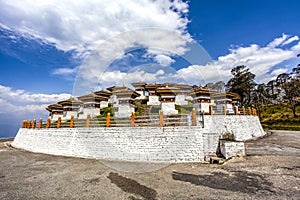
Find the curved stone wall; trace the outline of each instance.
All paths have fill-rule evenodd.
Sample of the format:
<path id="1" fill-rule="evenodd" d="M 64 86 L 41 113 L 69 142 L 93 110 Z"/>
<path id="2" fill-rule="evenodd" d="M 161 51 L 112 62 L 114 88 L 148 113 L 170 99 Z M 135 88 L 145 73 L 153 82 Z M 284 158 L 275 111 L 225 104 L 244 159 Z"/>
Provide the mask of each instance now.
<path id="1" fill-rule="evenodd" d="M 26 129 L 20 128 L 12 144 L 15 147 L 35 152 L 58 155 L 103 159 L 136 161 L 161 162 L 198 162 L 204 160 L 205 155 L 216 151 L 220 135 L 227 132 L 233 133 L 238 141 L 243 141 L 254 137 L 258 137 L 265 134 L 257 116 L 214 116 L 205 116 L 204 120 L 205 122 L 204 128 L 199 126 L 171 127 L 131 127 L 89 128 L 33 129 Z"/>

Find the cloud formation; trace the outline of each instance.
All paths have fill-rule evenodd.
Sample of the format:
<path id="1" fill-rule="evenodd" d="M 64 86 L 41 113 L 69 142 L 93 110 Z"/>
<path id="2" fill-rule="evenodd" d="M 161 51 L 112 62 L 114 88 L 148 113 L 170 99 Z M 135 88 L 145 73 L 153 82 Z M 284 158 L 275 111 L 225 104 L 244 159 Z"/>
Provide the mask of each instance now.
<path id="1" fill-rule="evenodd" d="M 55 0 L 40 1 L 30 0 L 15 0 L 13 1 L 0 1 L 0 27 L 16 31 L 26 37 L 34 37 L 53 44 L 59 49 L 65 51 L 75 50 L 79 54 L 83 55 L 87 52 L 95 49 L 105 41 L 119 34 L 133 30 L 147 28 L 160 28 L 179 32 L 182 37 L 177 39 L 181 44 L 191 39 L 186 30 L 188 22 L 187 16 L 188 8 L 188 4 L 179 0 L 170 1 L 168 0 L 158 0 L 160 1 L 144 0 L 135 1 L 129 0 L 100 0 L 76 0 L 78 1 L 68 0 L 63 1 Z M 145 41 L 142 45 L 147 48 L 154 43 L 158 36 L 167 43 L 176 43 L 173 38 L 166 35 L 155 35 L 141 34 L 136 37 L 136 40 L 129 40 L 134 42 L 139 41 Z"/>
<path id="2" fill-rule="evenodd" d="M 66 99 L 70 97 L 70 94 L 63 93 L 61 94 L 52 94 L 30 93 L 23 90 L 18 89 L 14 89 L 6 86 L 0 85 L 0 113 L 3 114 L 11 115 L 16 114 L 20 114 L 25 115 L 29 113 L 37 113 L 45 115 L 47 113 L 45 109 L 49 104 L 58 102 L 59 101 Z"/>
<path id="3" fill-rule="evenodd" d="M 165 67 L 156 68 L 149 71 L 147 67 L 142 66 L 137 70 L 133 70 L 126 73 L 118 71 L 103 72 L 97 75 L 101 77 L 100 82 L 104 85 L 115 84 L 120 83 L 124 84 L 136 81 L 157 82 L 171 81 L 178 82 L 182 82 L 190 84 L 203 85 L 209 82 L 213 82 L 222 81 L 227 82 L 231 75 L 231 69 L 239 65 L 245 65 L 250 68 L 250 71 L 255 74 L 257 83 L 263 83 L 275 78 L 281 73 L 287 72 L 290 69 L 285 65 L 279 65 L 283 62 L 295 58 L 300 48 L 300 44 L 298 36 L 288 36 L 283 33 L 282 37 L 276 38 L 268 44 L 264 46 L 261 46 L 254 44 L 248 46 L 231 49 L 229 54 L 220 57 L 216 60 L 203 65 L 194 64 L 177 70 L 176 69 L 165 71 Z M 96 65 L 94 69 L 90 69 L 95 71 L 85 74 L 87 71 L 83 72 L 83 76 L 91 77 L 98 73 Z M 158 56 L 155 57 L 169 64 L 167 61 L 173 60 L 171 56 Z M 157 73 L 160 71 L 164 73 Z"/>

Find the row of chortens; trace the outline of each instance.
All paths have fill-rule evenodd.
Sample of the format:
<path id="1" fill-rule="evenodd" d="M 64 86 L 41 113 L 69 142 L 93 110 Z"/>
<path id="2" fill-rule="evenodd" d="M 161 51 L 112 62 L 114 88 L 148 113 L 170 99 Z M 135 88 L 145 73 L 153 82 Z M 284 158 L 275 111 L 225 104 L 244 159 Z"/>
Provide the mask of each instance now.
<path id="1" fill-rule="evenodd" d="M 182 106 L 187 106 L 189 105 L 196 109 L 196 112 L 201 112 L 208 113 L 210 104 L 218 110 L 225 106 L 226 108 L 226 112 L 230 114 L 233 113 L 233 105 L 238 105 L 240 97 L 234 93 L 219 92 L 202 86 L 191 86 L 187 84 L 170 83 L 158 84 L 155 83 L 149 84 L 142 82 L 131 83 L 135 90 L 125 86 L 114 86 L 82 96 L 76 97 L 71 97 L 67 100 L 61 101 L 56 104 L 49 105 L 46 109 L 50 112 L 51 121 L 56 121 L 60 116 L 62 120 L 68 120 L 72 117 L 80 119 L 85 119 L 89 114 L 92 118 L 100 115 L 100 109 L 111 106 L 115 109 L 114 116 L 117 117 L 129 117 L 137 108 L 134 101 L 138 100 L 146 102 L 147 106 L 158 106 L 165 115 L 174 115 L 178 114 L 178 110 L 176 110 L 175 105 Z"/>

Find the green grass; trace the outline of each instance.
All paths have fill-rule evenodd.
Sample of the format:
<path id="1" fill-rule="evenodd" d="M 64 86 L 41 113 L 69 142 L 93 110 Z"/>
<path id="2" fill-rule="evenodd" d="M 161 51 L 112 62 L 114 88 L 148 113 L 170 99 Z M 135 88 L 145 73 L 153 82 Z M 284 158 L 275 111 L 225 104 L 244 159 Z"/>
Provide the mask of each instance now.
<path id="1" fill-rule="evenodd" d="M 261 112 L 260 113 L 260 117 L 261 123 L 264 129 L 267 130 L 273 129 L 274 130 L 295 130 L 300 131 L 300 116 L 299 118 L 300 112 L 300 106 L 298 106 L 296 112 L 298 116 L 299 117 L 293 117 L 293 114 L 289 104 L 280 104 L 276 105 L 270 105 L 264 106 Z"/>

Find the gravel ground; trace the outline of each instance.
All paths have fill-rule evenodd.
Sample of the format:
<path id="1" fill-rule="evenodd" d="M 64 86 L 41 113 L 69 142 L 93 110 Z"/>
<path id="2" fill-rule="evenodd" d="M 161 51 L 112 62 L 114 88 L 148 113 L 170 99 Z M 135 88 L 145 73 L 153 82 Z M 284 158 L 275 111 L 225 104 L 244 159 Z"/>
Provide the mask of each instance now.
<path id="1" fill-rule="evenodd" d="M 143 199 L 248 199 L 300 199 L 300 132 L 282 131 L 273 131 L 268 137 L 246 143 L 246 157 L 233 158 L 221 165 L 215 164 L 194 163 L 172 164 L 158 170 L 146 173 L 136 173 L 120 171 L 107 167 L 107 161 L 56 156 L 33 153 L 10 147 L 10 141 L 0 140 L 0 199 L 107 199 L 111 200 L 126 199 L 132 200 Z M 132 163 L 119 163 L 131 167 Z M 134 166 L 145 167 L 141 164 Z"/>

